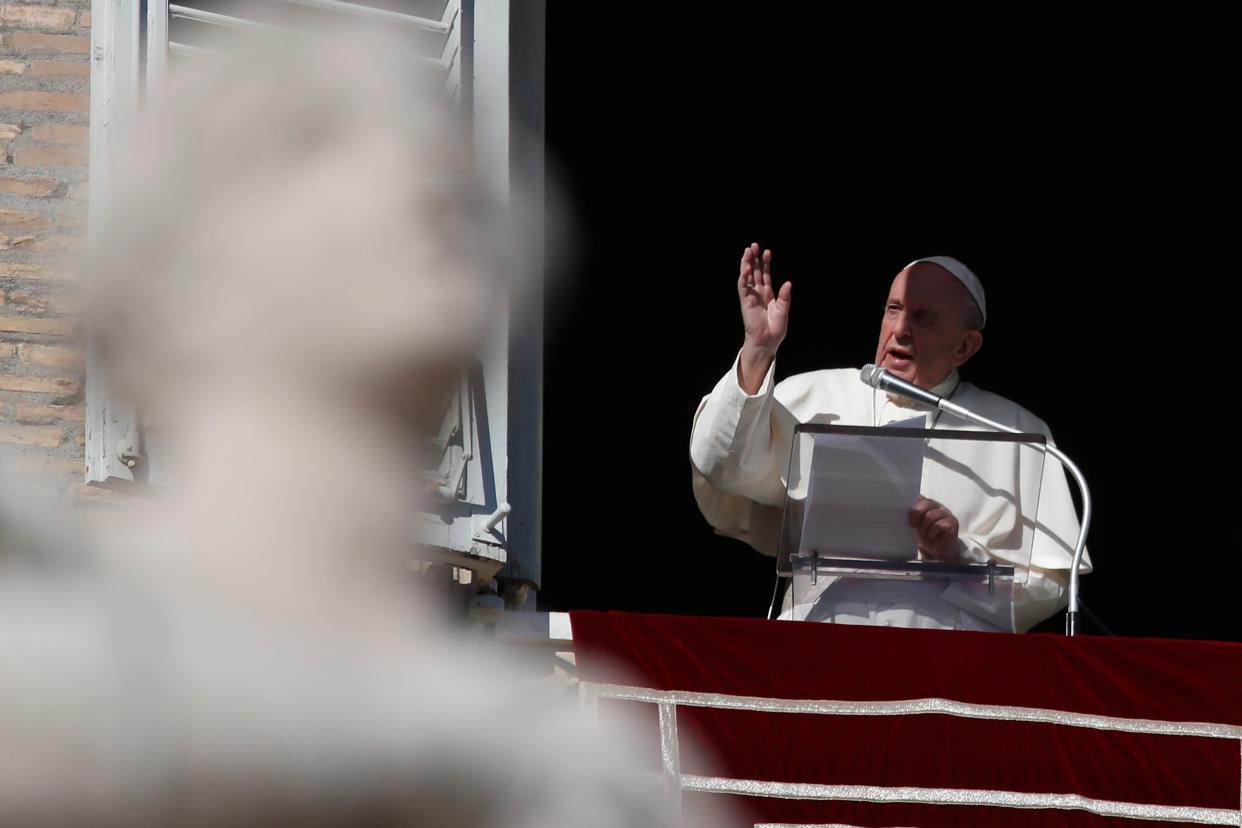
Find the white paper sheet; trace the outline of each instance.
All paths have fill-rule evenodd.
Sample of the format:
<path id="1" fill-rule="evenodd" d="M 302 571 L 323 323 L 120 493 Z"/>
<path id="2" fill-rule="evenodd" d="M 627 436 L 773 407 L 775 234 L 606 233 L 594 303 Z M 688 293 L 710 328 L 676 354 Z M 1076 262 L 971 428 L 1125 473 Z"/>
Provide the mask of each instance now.
<path id="1" fill-rule="evenodd" d="M 917 558 L 916 538 L 907 521 L 909 512 L 920 493 L 925 440 L 920 438 L 873 437 L 835 434 L 816 434 L 813 444 L 799 552 L 805 556 L 817 551 L 821 557 L 907 561 Z M 925 428 L 925 417 L 921 415 L 912 419 L 891 423 L 888 427 Z"/>

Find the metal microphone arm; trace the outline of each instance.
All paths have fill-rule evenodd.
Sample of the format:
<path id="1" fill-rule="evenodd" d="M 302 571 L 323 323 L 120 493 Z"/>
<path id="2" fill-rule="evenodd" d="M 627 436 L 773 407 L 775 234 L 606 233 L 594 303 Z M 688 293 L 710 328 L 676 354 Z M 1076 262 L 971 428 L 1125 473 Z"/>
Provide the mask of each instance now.
<path id="1" fill-rule="evenodd" d="M 1064 452 L 1050 443 L 1044 443 L 1043 449 L 1057 458 L 1074 478 L 1080 490 L 1083 502 L 1079 533 L 1075 547 L 1069 583 L 1069 597 L 1066 621 L 1066 635 L 1073 636 L 1077 633 L 1079 606 L 1079 570 L 1085 551 L 1085 542 L 1092 515 L 1092 501 L 1087 483 L 1081 471 Z M 1021 433 L 1019 429 L 1011 428 L 984 417 L 942 398 L 937 405 L 941 410 L 990 429 L 1011 433 Z"/>

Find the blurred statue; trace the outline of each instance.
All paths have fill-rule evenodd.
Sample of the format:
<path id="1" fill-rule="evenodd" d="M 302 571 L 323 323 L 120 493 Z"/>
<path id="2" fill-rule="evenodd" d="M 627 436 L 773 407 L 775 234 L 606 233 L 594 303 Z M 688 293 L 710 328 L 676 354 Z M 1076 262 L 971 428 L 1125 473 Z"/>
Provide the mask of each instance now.
<path id="1" fill-rule="evenodd" d="M 116 182 L 95 247 L 88 305 L 100 366 L 163 432 L 171 469 L 168 486 L 95 515 L 31 510 L 4 494 L 0 528 L 0 822 L 7 825 L 142 826 L 655 826 L 672 823 L 658 784 L 639 771 L 623 740 L 585 727 L 562 692 L 524 681 L 500 653 L 468 645 L 438 620 L 443 614 L 410 585 L 411 528 L 419 496 L 419 436 L 434 424 L 440 401 L 479 342 L 498 303 L 523 288 L 523 256 L 514 231 L 475 182 L 466 135 L 398 42 L 323 34 L 274 40 L 179 74 L 152 97 L 111 177 Z"/>

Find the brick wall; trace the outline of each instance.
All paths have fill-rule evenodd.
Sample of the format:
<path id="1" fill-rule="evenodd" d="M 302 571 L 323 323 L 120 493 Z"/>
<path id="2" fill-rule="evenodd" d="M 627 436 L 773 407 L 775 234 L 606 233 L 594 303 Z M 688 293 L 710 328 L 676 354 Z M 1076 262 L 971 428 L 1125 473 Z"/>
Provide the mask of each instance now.
<path id="1" fill-rule="evenodd" d="M 89 86 L 90 1 L 0 2 L 0 135 L 4 164 L 0 174 L 0 476 L 6 483 L 17 479 L 54 492 L 81 493 L 84 464 L 84 418 L 81 351 L 74 336 L 73 293 L 86 238 Z"/>

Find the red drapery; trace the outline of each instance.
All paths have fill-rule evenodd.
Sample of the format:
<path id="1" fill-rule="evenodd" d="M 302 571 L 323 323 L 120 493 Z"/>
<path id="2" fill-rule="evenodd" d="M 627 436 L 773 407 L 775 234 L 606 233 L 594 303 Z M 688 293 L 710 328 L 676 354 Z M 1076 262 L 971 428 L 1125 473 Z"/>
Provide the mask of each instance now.
<path id="1" fill-rule="evenodd" d="M 676 721 L 681 740 L 696 742 L 705 750 L 700 758 L 687 751 L 679 770 L 682 775 L 714 779 L 796 783 L 782 798 L 687 792 L 682 799 L 690 809 L 698 796 L 729 802 L 742 826 L 761 822 L 877 826 L 1040 825 L 1075 826 L 1168 825 L 1175 817 L 1193 824 L 1238 824 L 1242 786 L 1242 645 L 1226 643 L 893 629 L 735 619 L 577 612 L 571 614 L 580 677 L 583 681 L 762 700 L 818 700 L 844 703 L 851 710 L 867 703 L 947 699 L 959 715 L 901 708 L 901 712 L 815 714 L 676 705 Z M 851 786 L 844 799 L 807 799 L 808 786 Z M 897 787 L 915 789 L 914 802 L 862 802 Z M 930 804 L 925 798 L 970 796 L 981 791 L 989 804 Z M 1078 795 L 1089 807 L 1040 799 L 1048 795 Z M 1201 723 L 1193 735 L 1170 731 L 1169 723 Z M 1109 718 L 1108 726 L 1090 725 L 1067 713 Z M 1194 809 L 1179 818 L 1174 807 Z M 1108 815 L 1121 807 L 1129 816 Z M 989 719 L 975 714 L 984 705 Z"/>

